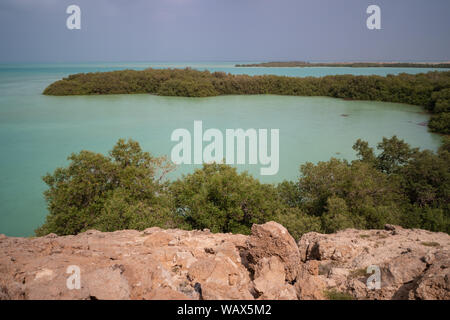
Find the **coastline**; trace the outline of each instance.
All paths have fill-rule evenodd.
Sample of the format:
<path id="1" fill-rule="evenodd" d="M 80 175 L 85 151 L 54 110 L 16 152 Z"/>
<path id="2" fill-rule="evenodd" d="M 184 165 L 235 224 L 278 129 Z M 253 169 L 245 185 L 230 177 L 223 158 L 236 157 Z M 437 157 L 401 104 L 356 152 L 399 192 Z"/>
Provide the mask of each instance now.
<path id="1" fill-rule="evenodd" d="M 297 67 L 301 68 L 314 67 L 334 67 L 338 68 L 341 67 L 364 68 L 376 68 L 380 67 L 389 68 L 437 68 L 450 69 L 450 62 L 381 62 L 314 62 L 292 61 L 274 61 L 270 62 L 265 62 L 250 64 L 236 64 L 235 67 L 275 67 L 279 68 L 286 67 Z"/>

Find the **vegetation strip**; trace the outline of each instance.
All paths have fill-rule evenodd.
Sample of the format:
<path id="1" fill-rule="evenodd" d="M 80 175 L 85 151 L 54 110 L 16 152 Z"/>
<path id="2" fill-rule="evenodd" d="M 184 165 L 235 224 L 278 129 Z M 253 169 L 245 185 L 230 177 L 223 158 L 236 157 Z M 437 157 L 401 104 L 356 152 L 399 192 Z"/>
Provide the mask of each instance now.
<path id="1" fill-rule="evenodd" d="M 251 64 L 236 64 L 235 67 L 341 67 L 364 68 L 372 67 L 393 68 L 450 68 L 450 63 L 416 63 L 394 62 L 349 62 L 327 63 L 313 63 L 302 61 L 275 61 L 273 62 L 267 62 Z"/>
<path id="2" fill-rule="evenodd" d="M 388 223 L 410 228 L 419 228 L 450 233 L 450 141 L 448 137 L 437 153 L 415 149 L 394 136 L 389 139 L 385 138 L 377 146 L 377 155 L 367 142 L 359 140 L 353 146 L 359 159 L 352 162 L 332 158 L 324 162 L 303 164 L 300 168 L 300 177 L 296 180 L 283 182 L 277 185 L 262 183 L 246 173 L 238 173 L 234 167 L 222 164 L 205 164 L 202 168 L 175 181 L 166 181 L 165 176 L 174 168 L 163 158 L 156 158 L 141 150 L 138 142 L 121 140 L 116 144 L 108 156 L 88 151 L 82 151 L 69 157 L 70 164 L 65 168 L 59 168 L 43 178 L 48 187 L 44 194 L 49 212 L 45 224 L 35 231 L 38 236 L 54 233 L 61 235 L 75 234 L 92 229 L 107 231 L 130 229 L 142 230 L 155 226 L 164 228 L 197 229 L 209 229 L 213 232 L 227 232 L 249 234 L 253 224 L 260 224 L 270 221 L 276 221 L 285 226 L 296 240 L 309 231 L 329 233 L 348 228 L 369 229 L 381 229 Z M 423 246 L 440 246 L 433 242 L 422 242 Z"/>
<path id="3" fill-rule="evenodd" d="M 148 69 L 140 71 L 128 70 L 71 75 L 48 86 L 42 93 L 55 96 L 72 95 L 120 94 L 146 93 L 164 96 L 205 97 L 222 95 L 257 94 L 266 94 L 304 96 L 323 96 L 346 99 L 379 101 L 410 104 L 421 106 L 433 114 L 428 125 L 431 131 L 444 134 L 450 134 L 450 71 L 411 75 L 405 74 L 383 77 L 374 75 L 370 76 L 338 75 L 318 78 L 312 77 L 301 78 L 270 75 L 256 76 L 226 74 L 222 72 L 199 71 L 187 68 L 188 69 Z"/>

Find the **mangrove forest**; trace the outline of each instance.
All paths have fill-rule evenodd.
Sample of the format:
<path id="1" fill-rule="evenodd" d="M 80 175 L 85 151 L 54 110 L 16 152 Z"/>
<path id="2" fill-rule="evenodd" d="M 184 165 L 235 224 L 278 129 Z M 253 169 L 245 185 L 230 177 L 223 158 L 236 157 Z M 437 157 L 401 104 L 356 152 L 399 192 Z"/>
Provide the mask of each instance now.
<path id="1" fill-rule="evenodd" d="M 413 75 L 409 74 L 389 75 L 385 77 L 373 75 L 369 76 L 339 75 L 320 77 L 292 77 L 269 75 L 256 76 L 227 74 L 223 72 L 198 71 L 189 68 L 183 69 L 150 69 L 140 71 L 132 70 L 74 74 L 53 83 L 44 90 L 43 94 L 56 96 L 73 95 L 129 94 L 154 94 L 164 96 L 203 97 L 226 95 L 272 94 L 277 95 L 310 96 L 324 96 L 336 98 L 402 103 L 421 106 L 431 113 L 431 118 L 428 125 L 431 131 L 444 134 L 450 134 L 450 71 L 442 72 L 435 71 Z"/>

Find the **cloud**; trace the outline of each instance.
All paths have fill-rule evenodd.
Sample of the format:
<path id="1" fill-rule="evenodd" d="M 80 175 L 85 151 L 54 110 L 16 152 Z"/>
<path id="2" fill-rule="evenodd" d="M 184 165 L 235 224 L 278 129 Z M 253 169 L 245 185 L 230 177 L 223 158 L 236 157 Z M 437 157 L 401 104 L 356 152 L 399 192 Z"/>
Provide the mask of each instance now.
<path id="1" fill-rule="evenodd" d="M 39 1 L 33 0 L 2 0 L 0 3 L 0 8 L 4 9 L 15 10 L 21 11 L 26 10 L 26 11 L 31 10 L 51 8 L 57 7 L 58 5 L 61 1 L 55 0 L 37 0 Z"/>

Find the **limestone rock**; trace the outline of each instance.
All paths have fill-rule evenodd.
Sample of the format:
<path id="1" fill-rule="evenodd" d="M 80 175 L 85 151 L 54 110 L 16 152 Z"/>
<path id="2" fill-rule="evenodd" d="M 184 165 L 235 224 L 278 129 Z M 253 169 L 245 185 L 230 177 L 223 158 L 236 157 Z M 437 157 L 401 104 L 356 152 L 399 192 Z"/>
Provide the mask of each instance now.
<path id="1" fill-rule="evenodd" d="M 299 251 L 295 241 L 285 228 L 276 222 L 270 222 L 260 225 L 254 224 L 252 227 L 251 235 L 248 240 L 248 257 L 250 267 L 257 273 L 258 261 L 264 258 L 269 258 L 273 256 L 278 257 L 283 264 L 285 269 L 285 277 L 286 281 L 293 281 L 296 279 L 299 267 L 301 261 Z"/>
<path id="2" fill-rule="evenodd" d="M 450 299 L 450 235 L 414 229 L 410 230 L 395 226 L 386 226 L 385 230 L 362 230 L 348 229 L 332 234 L 309 233 L 304 235 L 297 244 L 284 227 L 274 222 L 260 225 L 254 225 L 250 236 L 234 234 L 214 234 L 207 230 L 186 231 L 174 229 L 149 228 L 141 232 L 134 230 L 125 230 L 107 233 L 92 230 L 73 236 L 59 236 L 52 234 L 38 238 L 20 238 L 0 236 L 0 299 L 241 299 L 327 299 L 326 292 L 332 290 L 352 295 L 356 299 Z M 381 289 L 370 290 L 365 283 L 370 275 L 366 271 L 368 266 L 378 266 L 381 277 Z M 80 273 L 80 288 L 68 287 L 68 278 L 74 275 L 69 266 L 78 266 Z"/>
<path id="3" fill-rule="evenodd" d="M 303 272 L 297 284 L 299 294 L 299 298 L 310 298 L 315 295 L 309 294 L 311 282 L 320 283 L 325 283 L 325 289 L 351 294 L 356 299 L 449 299 L 449 285 L 450 271 L 448 258 L 450 249 L 450 235 L 442 233 L 437 233 L 416 229 L 406 229 L 393 225 L 386 225 L 384 230 L 361 230 L 349 229 L 326 235 L 315 233 L 306 233 L 298 242 L 301 258 L 306 264 L 315 261 L 319 264 L 319 274 L 317 279 L 311 279 L 311 273 Z M 380 289 L 368 287 L 366 283 L 369 277 L 376 276 L 367 272 L 369 266 L 377 267 L 380 272 Z M 302 294 L 302 287 L 307 291 L 308 295 Z"/>
<path id="4" fill-rule="evenodd" d="M 286 282 L 285 266 L 277 256 L 272 256 L 269 258 L 265 257 L 259 261 L 256 270 L 254 277 L 254 287 L 259 296 L 260 299 L 278 299 L 287 300 L 296 299 L 297 297 L 294 287 Z"/>
<path id="5" fill-rule="evenodd" d="M 413 298 L 416 298 L 424 300 L 450 300 L 450 256 L 449 251 L 444 251 L 436 254 L 433 264 L 429 266 L 425 272 L 417 282 Z"/>

